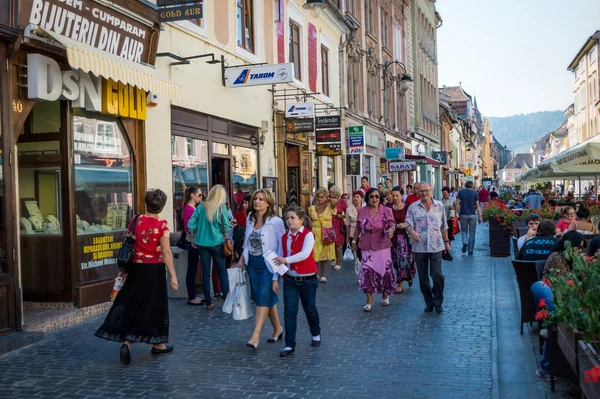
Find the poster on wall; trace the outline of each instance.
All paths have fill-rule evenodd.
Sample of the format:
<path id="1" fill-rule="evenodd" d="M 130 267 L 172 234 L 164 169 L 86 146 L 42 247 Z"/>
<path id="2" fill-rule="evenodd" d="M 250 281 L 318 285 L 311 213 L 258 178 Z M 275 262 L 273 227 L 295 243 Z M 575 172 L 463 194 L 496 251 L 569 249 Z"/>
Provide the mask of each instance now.
<path id="1" fill-rule="evenodd" d="M 118 251 L 122 246 L 126 236 L 126 229 L 121 231 L 93 234 L 82 234 L 77 236 L 77 260 L 80 273 L 80 278 L 82 282 L 89 282 L 113 277 L 118 273 L 117 258 Z"/>
<path id="2" fill-rule="evenodd" d="M 346 176 L 361 176 L 362 166 L 362 154 L 346 154 Z"/>

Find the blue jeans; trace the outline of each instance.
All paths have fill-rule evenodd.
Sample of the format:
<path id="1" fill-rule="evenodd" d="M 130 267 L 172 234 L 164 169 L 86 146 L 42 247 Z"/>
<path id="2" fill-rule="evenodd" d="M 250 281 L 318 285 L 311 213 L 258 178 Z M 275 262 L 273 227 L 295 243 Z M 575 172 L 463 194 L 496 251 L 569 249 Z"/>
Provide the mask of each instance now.
<path id="1" fill-rule="evenodd" d="M 553 312 L 555 308 L 553 301 L 553 296 L 551 288 L 541 281 L 532 284 L 531 291 L 535 299 L 537 305 L 541 299 L 545 299 L 546 304 L 550 312 Z M 540 366 L 545 374 L 550 374 L 550 365 L 548 347 L 547 339 L 544 346 L 544 351 L 542 360 L 540 362 Z"/>
<path id="2" fill-rule="evenodd" d="M 460 215 L 460 225 L 462 236 L 462 240 L 463 246 L 468 245 L 469 252 L 473 252 L 475 243 L 475 237 L 478 219 L 477 215 Z"/>
<path id="3" fill-rule="evenodd" d="M 291 277 L 284 277 L 284 290 L 283 294 L 284 300 L 284 313 L 285 335 L 286 347 L 295 348 L 296 344 L 297 317 L 300 299 L 310 328 L 311 335 L 316 336 L 320 335 L 320 321 L 318 312 L 316 306 L 316 295 L 318 284 L 318 280 L 316 276 L 307 280 L 298 281 Z"/>
<path id="4" fill-rule="evenodd" d="M 188 300 L 194 300 L 197 295 L 196 290 L 196 286 L 195 282 L 199 258 L 199 249 L 193 247 L 191 243 L 186 241 L 186 247 L 188 254 L 188 264 L 186 276 L 186 284 L 188 295 Z"/>
<path id="5" fill-rule="evenodd" d="M 225 258 L 223 254 L 223 243 L 213 247 L 198 246 L 200 258 L 202 265 L 202 272 L 203 274 L 202 283 L 204 294 L 204 298 L 207 305 L 211 305 L 212 303 L 210 292 L 210 287 L 211 265 L 212 267 L 211 259 L 215 263 L 221 284 L 223 294 L 225 298 L 229 292 L 228 278 Z"/>

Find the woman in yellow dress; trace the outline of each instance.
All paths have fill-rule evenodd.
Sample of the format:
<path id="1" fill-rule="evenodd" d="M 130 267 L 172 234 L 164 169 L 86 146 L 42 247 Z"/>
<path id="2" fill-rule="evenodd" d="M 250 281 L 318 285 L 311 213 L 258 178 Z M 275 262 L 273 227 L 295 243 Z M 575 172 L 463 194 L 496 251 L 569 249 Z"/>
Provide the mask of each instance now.
<path id="1" fill-rule="evenodd" d="M 332 214 L 330 207 L 328 206 L 329 198 L 329 191 L 322 187 L 316 191 L 318 204 L 310 207 L 309 212 L 313 228 L 312 230 L 315 236 L 315 243 L 313 253 L 316 262 L 320 264 L 320 283 L 327 283 L 326 274 L 327 262 L 335 260 L 335 238 L 329 243 L 323 243 L 323 228 L 333 231 Z"/>

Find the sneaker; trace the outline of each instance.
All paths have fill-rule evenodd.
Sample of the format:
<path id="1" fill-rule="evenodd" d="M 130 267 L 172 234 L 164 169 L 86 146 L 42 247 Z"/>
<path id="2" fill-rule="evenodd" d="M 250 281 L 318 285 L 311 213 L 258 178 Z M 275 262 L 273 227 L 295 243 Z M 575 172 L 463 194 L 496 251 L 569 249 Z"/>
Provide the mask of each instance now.
<path id="1" fill-rule="evenodd" d="M 222 293 L 218 293 L 214 294 L 213 298 L 216 300 L 220 300 L 224 299 L 224 297 Z"/>
<path id="2" fill-rule="evenodd" d="M 536 375 L 541 378 L 545 378 L 544 379 L 549 382 L 551 381 L 551 375 L 546 373 L 540 368 L 536 370 Z"/>
<path id="3" fill-rule="evenodd" d="M 548 330 L 546 329 L 541 329 L 539 335 L 544 338 L 548 338 Z"/>
<path id="4" fill-rule="evenodd" d="M 463 244 L 462 248 L 462 252 L 463 254 L 467 252 L 468 246 L 467 244 Z"/>
<path id="5" fill-rule="evenodd" d="M 469 251 L 469 255 L 473 255 L 474 252 L 473 251 Z"/>

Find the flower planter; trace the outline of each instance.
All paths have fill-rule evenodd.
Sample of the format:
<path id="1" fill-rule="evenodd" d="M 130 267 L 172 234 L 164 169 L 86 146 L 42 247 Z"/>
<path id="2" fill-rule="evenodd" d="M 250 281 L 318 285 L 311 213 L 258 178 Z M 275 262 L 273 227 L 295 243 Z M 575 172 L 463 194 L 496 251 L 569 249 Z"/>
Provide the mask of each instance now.
<path id="1" fill-rule="evenodd" d="M 564 378 L 575 384 L 578 382 L 575 372 L 570 366 L 566 360 L 565 357 L 558 344 L 558 329 L 555 325 L 548 328 L 548 335 L 547 342 L 551 374 L 557 377 Z M 554 391 L 554 384 L 552 384 L 552 391 Z"/>
<path id="2" fill-rule="evenodd" d="M 579 339 L 578 344 L 578 364 L 580 372 L 579 383 L 581 390 L 587 399 L 600 399 L 600 382 L 592 382 L 594 381 L 585 382 L 585 372 L 597 366 L 600 366 L 600 356 L 591 345 Z"/>
<path id="3" fill-rule="evenodd" d="M 567 362 L 578 378 L 579 378 L 578 355 L 578 350 L 577 341 L 582 339 L 582 333 L 574 331 L 563 323 L 559 323 L 558 330 L 558 344 L 560 348 L 564 355 Z"/>
<path id="4" fill-rule="evenodd" d="M 510 245 L 511 241 L 510 235 L 510 231 L 503 227 L 500 223 L 495 220 L 489 220 L 489 232 L 490 252 L 490 256 L 495 257 L 505 257 L 510 256 Z"/>

